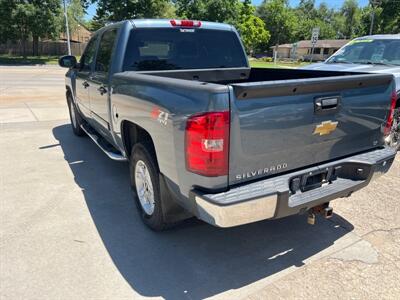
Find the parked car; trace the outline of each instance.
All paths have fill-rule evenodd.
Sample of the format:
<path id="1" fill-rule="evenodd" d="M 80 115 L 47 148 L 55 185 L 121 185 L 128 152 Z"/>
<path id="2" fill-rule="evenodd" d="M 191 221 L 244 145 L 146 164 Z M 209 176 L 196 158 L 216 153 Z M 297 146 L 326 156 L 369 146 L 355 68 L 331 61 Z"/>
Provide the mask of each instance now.
<path id="1" fill-rule="evenodd" d="M 312 70 L 326 70 L 339 71 L 360 72 L 383 73 L 389 73 L 395 76 L 397 99 L 400 99 L 400 33 L 393 35 L 376 35 L 360 37 L 353 40 L 347 44 L 322 63 L 313 64 L 303 67 L 303 69 Z M 400 149 L 400 100 L 398 100 L 395 107 L 392 131 L 388 140 L 389 144 Z"/>
<path id="2" fill-rule="evenodd" d="M 395 85 L 392 75 L 326 71 L 250 68 L 244 48 L 234 27 L 225 24 L 185 20 L 129 20 L 110 25 L 94 33 L 78 64 L 74 56 L 60 57 L 59 65 L 70 68 L 66 75 L 66 94 L 73 132 L 79 136 L 87 134 L 111 159 L 129 162 L 132 189 L 144 222 L 152 229 L 161 230 L 180 220 L 193 216 L 217 226 L 226 227 L 307 212 L 312 221 L 316 212 L 321 212 L 327 217 L 331 216 L 330 200 L 347 196 L 365 186 L 377 175 L 387 172 L 395 158 L 395 150 L 384 145 L 384 139 L 392 125 L 389 116 Z"/>

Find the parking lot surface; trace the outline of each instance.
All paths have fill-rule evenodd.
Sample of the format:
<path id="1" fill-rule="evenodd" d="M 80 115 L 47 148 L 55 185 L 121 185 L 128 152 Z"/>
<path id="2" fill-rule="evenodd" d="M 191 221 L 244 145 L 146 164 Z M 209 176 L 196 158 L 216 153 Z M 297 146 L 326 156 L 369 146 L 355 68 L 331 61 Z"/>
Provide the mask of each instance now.
<path id="1" fill-rule="evenodd" d="M 0 299 L 205 299 L 400 299 L 400 156 L 398 155 L 389 173 L 350 197 L 332 202 L 335 214 L 331 220 L 318 219 L 315 226 L 308 225 L 305 216 L 296 216 L 274 221 L 264 221 L 231 229 L 219 229 L 192 219 L 169 231 L 158 233 L 148 230 L 141 222 L 129 189 L 129 177 L 127 164 L 109 160 L 89 139 L 74 136 L 69 124 L 63 80 L 64 70 L 57 67 L 0 67 Z"/>

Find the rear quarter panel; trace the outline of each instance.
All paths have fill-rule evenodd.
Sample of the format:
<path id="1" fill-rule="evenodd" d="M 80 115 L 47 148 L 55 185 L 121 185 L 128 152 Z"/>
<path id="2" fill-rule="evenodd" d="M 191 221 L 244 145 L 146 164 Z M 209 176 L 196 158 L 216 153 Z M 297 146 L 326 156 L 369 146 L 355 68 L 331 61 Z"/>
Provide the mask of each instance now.
<path id="1" fill-rule="evenodd" d="M 161 173 L 174 183 L 184 196 L 188 196 L 190 190 L 196 185 L 209 189 L 221 189 L 227 186 L 227 176 L 222 176 L 209 178 L 191 173 L 186 171 L 185 156 L 185 128 L 187 118 L 191 115 L 203 112 L 229 110 L 229 94 L 226 86 L 140 74 L 133 72 L 124 72 L 113 75 L 111 101 L 113 126 L 119 146 L 123 148 L 123 142 L 121 134 L 121 127 L 124 121 L 131 122 L 145 129 L 151 135 L 155 148 L 158 162 Z"/>

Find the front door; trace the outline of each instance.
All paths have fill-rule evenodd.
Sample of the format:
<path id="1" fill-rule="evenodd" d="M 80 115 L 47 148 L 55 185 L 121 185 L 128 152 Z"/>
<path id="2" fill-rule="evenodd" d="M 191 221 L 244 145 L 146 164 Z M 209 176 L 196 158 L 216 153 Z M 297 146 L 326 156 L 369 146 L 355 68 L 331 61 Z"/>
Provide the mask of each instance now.
<path id="1" fill-rule="evenodd" d="M 109 103 L 108 99 L 109 95 L 109 73 L 111 62 L 111 58 L 117 34 L 117 29 L 114 28 L 104 32 L 101 38 L 98 49 L 96 59 L 94 71 L 91 77 L 90 88 L 90 105 L 92 113 L 92 117 L 96 124 L 96 128 L 104 133 L 109 131 Z"/>
<path id="2" fill-rule="evenodd" d="M 94 36 L 89 42 L 81 58 L 80 63 L 79 69 L 76 74 L 76 100 L 81 112 L 89 118 L 90 110 L 90 99 L 89 95 L 90 79 L 91 74 L 95 55 L 97 40 L 97 36 Z"/>

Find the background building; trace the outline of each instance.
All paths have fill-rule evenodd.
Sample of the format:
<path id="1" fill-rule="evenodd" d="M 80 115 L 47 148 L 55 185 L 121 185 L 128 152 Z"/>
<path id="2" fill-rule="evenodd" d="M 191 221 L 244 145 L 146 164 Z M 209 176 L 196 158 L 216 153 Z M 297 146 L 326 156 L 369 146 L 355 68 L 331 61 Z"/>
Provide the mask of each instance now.
<path id="1" fill-rule="evenodd" d="M 303 40 L 293 44 L 283 44 L 278 46 L 277 57 L 280 58 L 290 58 L 295 59 L 310 60 L 311 56 L 312 49 L 312 45 L 310 40 Z M 351 40 L 347 40 L 341 39 L 339 40 L 318 40 L 315 46 L 314 51 L 313 60 L 325 60 L 340 48 Z M 270 49 L 275 50 L 275 45 Z"/>

